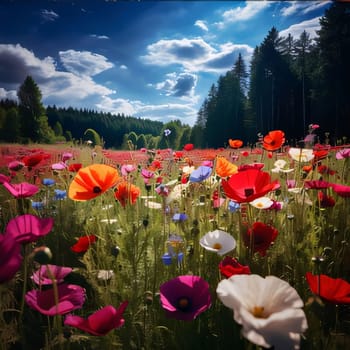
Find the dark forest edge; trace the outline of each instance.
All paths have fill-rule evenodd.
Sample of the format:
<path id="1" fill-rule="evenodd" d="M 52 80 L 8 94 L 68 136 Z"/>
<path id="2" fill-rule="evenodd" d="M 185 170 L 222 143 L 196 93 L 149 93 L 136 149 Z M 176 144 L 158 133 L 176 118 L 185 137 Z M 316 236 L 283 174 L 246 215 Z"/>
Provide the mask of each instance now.
<path id="1" fill-rule="evenodd" d="M 95 144 L 114 149 L 166 148 L 181 149 L 186 143 L 192 143 L 197 148 L 208 148 L 225 147 L 230 138 L 241 139 L 247 144 L 255 144 L 258 133 L 265 134 L 271 130 L 284 130 L 291 145 L 298 145 L 298 140 L 302 140 L 310 124 L 317 123 L 320 127 L 318 136 L 321 142 L 327 140 L 334 145 L 347 143 L 350 135 L 350 64 L 350 7 L 348 3 L 334 2 L 320 20 L 320 28 L 314 41 L 305 31 L 296 39 L 291 36 L 281 37 L 277 29 L 273 27 L 260 45 L 255 48 L 248 72 L 244 61 L 240 55 L 230 71 L 219 77 L 217 83 L 212 85 L 197 115 L 197 119 L 193 127 L 176 120 L 167 123 L 118 114 L 118 115 L 85 109 L 64 108 L 53 106 L 44 107 L 42 103 L 42 94 L 36 82 L 29 75 L 17 91 L 18 101 L 4 100 L 0 101 L 0 142 L 31 143 L 80 142 L 90 140 Z M 172 133 L 166 138 L 163 132 L 168 128 Z"/>

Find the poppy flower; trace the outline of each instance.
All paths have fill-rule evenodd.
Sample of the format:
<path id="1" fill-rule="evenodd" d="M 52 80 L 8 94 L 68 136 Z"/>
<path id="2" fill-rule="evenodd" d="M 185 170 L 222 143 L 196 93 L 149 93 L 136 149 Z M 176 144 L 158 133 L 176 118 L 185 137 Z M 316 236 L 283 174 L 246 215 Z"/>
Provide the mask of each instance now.
<path id="1" fill-rule="evenodd" d="M 346 148 L 346 149 L 341 150 L 336 153 L 336 159 L 339 160 L 343 159 L 350 158 L 350 148 Z"/>
<path id="2" fill-rule="evenodd" d="M 54 170 L 60 171 L 65 169 L 67 168 L 67 164 L 66 163 L 61 161 L 62 162 L 55 163 L 51 165 L 51 169 Z"/>
<path id="3" fill-rule="evenodd" d="M 71 247 L 71 250 L 76 253 L 84 253 L 89 249 L 90 245 L 91 245 L 96 242 L 96 236 L 94 235 L 90 235 L 88 236 L 84 236 L 80 237 L 76 243 Z"/>
<path id="4" fill-rule="evenodd" d="M 258 209 L 267 209 L 271 207 L 274 203 L 273 200 L 268 197 L 260 197 L 250 202 L 249 204 Z"/>
<path id="5" fill-rule="evenodd" d="M 124 208 L 128 203 L 131 204 L 135 204 L 137 199 L 139 196 L 141 192 L 140 188 L 126 181 L 123 181 L 118 184 L 115 189 L 114 195 L 115 199 L 119 201 L 119 202 Z"/>
<path id="6" fill-rule="evenodd" d="M 190 151 L 194 149 L 194 145 L 191 143 L 187 143 L 189 144 L 184 145 L 183 149 L 186 151 Z"/>
<path id="7" fill-rule="evenodd" d="M 236 245 L 236 241 L 233 236 L 226 232 L 221 230 L 215 230 L 209 232 L 202 237 L 199 242 L 202 247 L 211 252 L 215 252 L 219 255 L 223 255 L 235 249 Z"/>
<path id="8" fill-rule="evenodd" d="M 69 164 L 68 169 L 68 171 L 73 172 L 77 172 L 82 168 L 82 164 L 80 163 L 71 163 L 73 164 Z"/>
<path id="9" fill-rule="evenodd" d="M 76 285 L 63 283 L 64 284 L 57 285 L 58 295 L 58 304 L 56 305 L 55 301 L 54 290 L 53 288 L 45 290 L 38 290 L 34 289 L 26 293 L 25 300 L 28 306 L 33 309 L 43 314 L 48 316 L 63 315 L 77 309 L 80 309 L 83 305 L 85 301 L 85 289 L 80 286 Z"/>
<path id="10" fill-rule="evenodd" d="M 71 199 L 79 201 L 83 201 L 92 199 L 100 195 L 105 192 L 116 184 L 119 179 L 118 171 L 114 168 L 110 166 L 102 164 L 94 164 L 80 169 L 71 183 L 69 187 L 68 195 Z"/>
<path id="11" fill-rule="evenodd" d="M 275 151 L 279 149 L 284 144 L 285 140 L 285 135 L 283 131 L 279 130 L 273 130 L 275 131 L 270 131 L 263 139 L 263 148 L 268 151 Z"/>
<path id="12" fill-rule="evenodd" d="M 270 171 L 274 173 L 280 173 L 278 172 L 286 173 L 291 172 L 295 169 L 292 169 L 288 168 L 286 160 L 280 159 L 274 163 L 274 168 Z"/>
<path id="13" fill-rule="evenodd" d="M 20 253 L 21 251 L 21 246 L 15 239 L 12 235 L 6 234 L 0 234 L 0 252 L 1 250 L 0 259 L 0 283 L 2 283 L 10 280 L 14 277 L 16 273 L 20 268 L 23 259 Z"/>
<path id="14" fill-rule="evenodd" d="M 223 179 L 221 183 L 224 191 L 227 197 L 234 200 L 239 203 L 250 202 L 257 198 L 262 197 L 269 192 L 277 189 L 281 186 L 277 180 L 270 182 L 271 180 L 269 173 L 265 172 L 255 169 L 249 169 L 247 170 L 233 175 L 227 180 Z"/>
<path id="15" fill-rule="evenodd" d="M 11 178 L 5 175 L 0 173 L 0 184 L 2 184 L 6 182 L 10 182 Z"/>
<path id="16" fill-rule="evenodd" d="M 51 157 L 50 156 L 50 155 L 42 153 L 37 153 L 29 155 L 28 155 L 22 158 L 21 161 L 28 167 L 33 167 L 39 164 L 43 159 Z"/>
<path id="17" fill-rule="evenodd" d="M 332 175 L 336 174 L 336 171 L 329 168 L 328 166 L 324 165 L 320 165 L 317 167 L 317 171 L 321 174 L 325 174 Z"/>
<path id="18" fill-rule="evenodd" d="M 243 141 L 238 139 L 229 139 L 229 146 L 234 149 L 237 149 L 243 146 Z"/>
<path id="19" fill-rule="evenodd" d="M 272 226 L 266 224 L 262 222 L 255 222 L 247 231 L 243 238 L 246 246 L 251 248 L 253 252 L 258 252 L 261 256 L 265 256 L 267 251 L 273 242 L 274 242 L 278 235 L 278 230 Z"/>
<path id="20" fill-rule="evenodd" d="M 5 233 L 13 236 L 17 243 L 22 244 L 33 242 L 35 242 L 40 238 L 48 234 L 51 230 L 55 221 L 51 218 L 41 218 L 31 214 L 23 214 L 25 215 L 18 216 L 10 220 L 7 225 L 5 229 Z"/>
<path id="21" fill-rule="evenodd" d="M 201 165 L 198 168 L 191 172 L 189 179 L 189 181 L 194 182 L 201 182 L 205 180 L 210 176 L 212 172 L 212 168 L 210 167 Z"/>
<path id="22" fill-rule="evenodd" d="M 304 182 L 304 184 L 305 188 L 312 189 L 325 189 L 330 187 L 331 185 L 329 182 L 321 180 L 308 180 Z"/>
<path id="23" fill-rule="evenodd" d="M 323 274 L 317 275 L 307 272 L 306 277 L 307 282 L 312 292 L 320 297 L 327 302 L 335 304 L 350 304 L 350 283 L 343 279 L 339 278 L 332 278 L 328 276 Z"/>
<path id="24" fill-rule="evenodd" d="M 18 171 L 22 169 L 25 165 L 24 163 L 16 160 L 15 161 L 11 161 L 8 165 L 9 170 L 14 171 Z"/>
<path id="25" fill-rule="evenodd" d="M 340 196 L 345 198 L 349 198 L 350 196 L 350 186 L 349 186 L 338 184 L 333 183 L 331 186 L 334 192 L 335 192 Z"/>
<path id="26" fill-rule="evenodd" d="M 123 164 L 121 167 L 121 174 L 122 176 L 126 176 L 133 171 L 137 169 L 136 168 L 133 164 Z"/>
<path id="27" fill-rule="evenodd" d="M 307 321 L 303 308 L 303 302 L 296 290 L 285 281 L 274 276 L 268 276 L 264 278 L 258 275 L 252 274 L 241 274 L 230 277 L 219 282 L 216 290 L 218 297 L 225 306 L 233 310 L 233 316 L 235 321 L 242 326 L 241 331 L 242 335 L 251 342 L 263 348 L 286 349 L 300 349 L 300 344 L 301 334 L 308 328 Z"/>
<path id="28" fill-rule="evenodd" d="M 65 162 L 70 159 L 73 158 L 73 154 L 70 152 L 64 152 L 62 155 L 62 161 Z"/>
<path id="29" fill-rule="evenodd" d="M 166 310 L 167 317 L 188 321 L 195 319 L 200 314 L 206 310 L 211 306 L 211 298 L 208 281 L 207 282 L 199 276 L 191 275 L 183 275 L 172 279 L 164 283 L 160 286 L 160 299 L 162 307 Z"/>
<path id="30" fill-rule="evenodd" d="M 264 168 L 265 164 L 263 163 L 253 163 L 249 164 L 243 164 L 238 167 L 238 171 L 241 172 L 239 171 L 244 171 L 249 169 L 253 169 L 262 170 L 260 169 Z"/>
<path id="31" fill-rule="evenodd" d="M 323 159 L 327 157 L 329 152 L 327 151 L 329 150 L 314 150 L 313 153 L 315 157 L 315 160 L 319 160 Z"/>
<path id="32" fill-rule="evenodd" d="M 53 284 L 52 277 L 53 276 L 57 284 L 63 283 L 64 282 L 64 278 L 70 273 L 74 270 L 70 267 L 65 267 L 54 265 L 48 264 L 46 265 L 40 265 L 39 269 L 33 273 L 31 277 L 34 283 L 38 285 L 51 285 Z"/>
<path id="33" fill-rule="evenodd" d="M 114 329 L 119 328 L 123 325 L 125 321 L 122 317 L 125 310 L 129 302 L 124 301 L 117 310 L 112 305 L 108 305 L 99 310 L 92 314 L 86 319 L 79 316 L 71 315 L 70 314 L 65 317 L 64 324 L 70 326 L 74 327 L 86 332 L 95 336 L 103 336 L 107 334 Z"/>
<path id="34" fill-rule="evenodd" d="M 336 202 L 334 198 L 333 197 L 328 195 L 321 191 L 319 191 L 318 194 L 318 203 L 321 208 L 325 208 L 334 207 Z"/>
<path id="35" fill-rule="evenodd" d="M 219 268 L 221 275 L 225 277 L 226 278 L 228 278 L 234 275 L 241 274 L 251 274 L 251 272 L 249 266 L 241 265 L 238 261 L 238 260 L 232 257 L 228 256 L 226 256 L 219 264 Z"/>
<path id="36" fill-rule="evenodd" d="M 35 185 L 25 182 L 24 182 L 17 184 L 11 184 L 8 182 L 4 182 L 3 185 L 15 198 L 27 198 L 32 196 L 35 194 L 39 191 L 39 187 Z"/>
<path id="37" fill-rule="evenodd" d="M 228 161 L 225 157 L 219 156 L 218 158 L 217 156 L 215 170 L 217 175 L 221 177 L 228 177 L 238 172 L 238 167 L 234 164 Z"/>
<path id="38" fill-rule="evenodd" d="M 295 148 L 291 147 L 288 152 L 288 153 L 292 159 L 298 162 L 308 162 L 314 159 L 315 156 L 312 149 L 299 148 Z"/>

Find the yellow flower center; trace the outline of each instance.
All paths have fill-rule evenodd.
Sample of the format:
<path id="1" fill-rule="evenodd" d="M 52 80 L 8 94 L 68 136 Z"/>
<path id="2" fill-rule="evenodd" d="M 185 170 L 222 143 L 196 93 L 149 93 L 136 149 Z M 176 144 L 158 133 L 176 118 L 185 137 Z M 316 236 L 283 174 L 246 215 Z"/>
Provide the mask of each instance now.
<path id="1" fill-rule="evenodd" d="M 219 243 L 214 243 L 213 246 L 214 249 L 220 250 L 222 247 L 223 246 Z"/>
<path id="2" fill-rule="evenodd" d="M 256 207 L 259 208 L 263 208 L 264 206 L 265 205 L 261 202 L 257 202 L 259 203 L 256 203 Z"/>
<path id="3" fill-rule="evenodd" d="M 252 313 L 254 317 L 259 318 L 265 318 L 269 317 L 264 312 L 264 310 L 265 312 L 264 307 L 260 306 L 254 306 L 251 312 Z"/>

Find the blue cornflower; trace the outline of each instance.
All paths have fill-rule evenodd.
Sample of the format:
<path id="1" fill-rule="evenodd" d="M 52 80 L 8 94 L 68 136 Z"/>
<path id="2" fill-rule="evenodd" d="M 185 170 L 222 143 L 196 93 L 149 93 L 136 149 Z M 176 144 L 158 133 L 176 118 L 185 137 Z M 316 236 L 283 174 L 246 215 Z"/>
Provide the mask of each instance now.
<path id="1" fill-rule="evenodd" d="M 67 195 L 67 191 L 65 190 L 55 189 L 54 192 L 55 192 L 54 196 L 54 200 L 61 200 L 66 199 Z"/>
<path id="2" fill-rule="evenodd" d="M 46 178 L 42 179 L 42 184 L 46 186 L 51 186 L 55 184 L 55 180 L 50 178 Z"/>

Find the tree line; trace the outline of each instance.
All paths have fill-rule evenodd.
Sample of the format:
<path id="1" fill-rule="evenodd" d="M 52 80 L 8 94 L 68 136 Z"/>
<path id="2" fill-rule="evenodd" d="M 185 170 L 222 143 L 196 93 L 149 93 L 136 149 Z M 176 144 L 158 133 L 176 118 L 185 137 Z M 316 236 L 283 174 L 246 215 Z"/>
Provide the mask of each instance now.
<path id="1" fill-rule="evenodd" d="M 240 54 L 230 70 L 220 77 L 216 83 L 212 85 L 198 112 L 196 121 L 193 127 L 183 124 L 178 120 L 166 123 L 117 114 L 105 113 L 87 109 L 64 108 L 53 106 L 44 107 L 41 101 L 43 95 L 32 77 L 28 76 L 17 91 L 18 101 L 0 100 L 0 140 L 6 142 L 18 142 L 23 143 L 34 142 L 45 143 L 92 140 L 94 144 L 100 144 L 108 148 L 166 148 L 181 149 L 186 143 L 193 143 L 197 148 L 220 147 L 227 146 L 228 139 L 233 138 L 241 139 L 246 143 L 256 143 L 258 133 L 263 135 L 271 130 L 280 129 L 286 132 L 290 143 L 295 143 L 302 139 L 312 122 L 321 125 L 319 138 L 326 137 L 334 143 L 345 142 L 350 133 L 350 64 L 350 5 L 342 2 L 333 2 L 320 20 L 320 28 L 315 39 L 311 39 L 309 34 L 304 31 L 297 39 L 290 36 L 282 37 L 275 27 L 271 28 L 261 44 L 255 48 L 249 67 Z M 167 129 L 171 130 L 171 134 L 165 135 Z"/>

